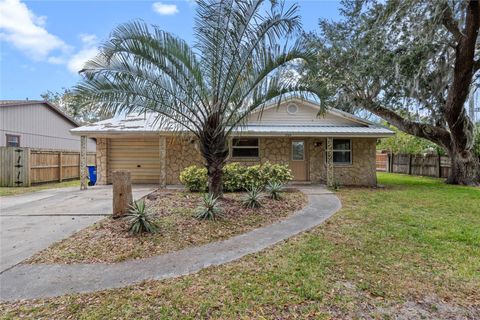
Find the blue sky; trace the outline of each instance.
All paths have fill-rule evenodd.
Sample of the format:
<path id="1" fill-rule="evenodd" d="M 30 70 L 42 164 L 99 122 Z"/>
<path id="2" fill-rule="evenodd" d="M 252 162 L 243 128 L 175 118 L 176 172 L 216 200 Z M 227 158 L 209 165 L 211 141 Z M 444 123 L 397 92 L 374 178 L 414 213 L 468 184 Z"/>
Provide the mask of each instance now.
<path id="1" fill-rule="evenodd" d="M 0 0 L 0 99 L 40 99 L 40 94 L 47 91 L 60 91 L 62 87 L 72 87 L 80 79 L 77 73 L 83 62 L 94 54 L 98 43 L 106 39 L 113 28 L 121 23 L 137 19 L 141 19 L 148 23 L 155 24 L 168 31 L 177 35 L 191 43 L 193 39 L 193 22 L 195 11 L 194 1 L 91 1 L 36 1 Z M 304 29 L 310 31 L 317 30 L 319 17 L 334 20 L 339 18 L 339 1 L 313 0 L 299 0 L 300 12 Z M 294 3 L 289 0 L 287 4 Z"/>

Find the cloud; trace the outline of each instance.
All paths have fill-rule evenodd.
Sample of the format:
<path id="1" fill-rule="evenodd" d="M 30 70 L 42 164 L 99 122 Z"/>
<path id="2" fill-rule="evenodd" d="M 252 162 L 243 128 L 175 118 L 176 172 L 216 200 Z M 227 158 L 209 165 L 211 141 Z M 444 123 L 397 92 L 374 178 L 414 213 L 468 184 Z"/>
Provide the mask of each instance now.
<path id="1" fill-rule="evenodd" d="M 152 7 L 154 11 L 161 15 L 173 15 L 179 12 L 179 11 L 176 5 L 174 4 L 167 4 L 160 2 L 156 2 L 152 4 Z"/>
<path id="2" fill-rule="evenodd" d="M 39 61 L 48 59 L 52 52 L 59 52 L 64 54 L 70 52 L 72 48 L 55 35 L 51 34 L 45 29 L 46 21 L 46 17 L 42 16 L 37 16 L 23 3 L 18 0 L 0 0 L 0 40 L 8 42 L 23 52 L 29 57 L 34 60 Z"/>
<path id="3" fill-rule="evenodd" d="M 67 63 L 67 66 L 70 71 L 76 73 L 82 69 L 87 61 L 95 57 L 98 53 L 98 39 L 95 35 L 91 34 L 81 34 L 80 38 L 82 42 L 82 48 L 76 53 L 70 57 Z"/>

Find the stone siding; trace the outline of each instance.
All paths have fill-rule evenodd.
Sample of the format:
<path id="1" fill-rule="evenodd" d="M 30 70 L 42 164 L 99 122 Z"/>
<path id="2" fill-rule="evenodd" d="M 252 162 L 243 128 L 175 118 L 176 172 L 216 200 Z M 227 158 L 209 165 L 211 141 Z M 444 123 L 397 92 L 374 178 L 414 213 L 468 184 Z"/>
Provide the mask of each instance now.
<path id="1" fill-rule="evenodd" d="M 104 138 L 97 138 L 96 154 L 97 168 L 97 184 L 102 185 L 103 185 L 107 184 L 107 180 L 108 178 L 107 173 L 108 167 L 107 162 L 108 164 L 108 139 Z"/>
<path id="2" fill-rule="evenodd" d="M 376 186 L 376 171 L 375 162 L 376 138 L 352 138 L 352 165 L 334 165 L 335 182 L 341 185 Z M 182 170 L 191 165 L 203 166 L 204 162 L 197 145 L 191 138 L 181 137 L 167 137 L 165 141 L 166 147 L 166 155 L 161 154 L 160 160 L 164 162 L 166 169 L 164 181 L 168 184 L 180 184 L 179 176 Z M 253 165 L 268 162 L 275 164 L 290 164 L 291 138 L 259 138 L 259 158 L 235 159 L 229 158 L 228 162 L 238 162 L 244 165 Z M 307 172 L 309 179 L 312 183 L 326 183 L 326 138 L 305 138 L 306 148 Z M 97 164 L 98 184 L 106 184 L 108 180 L 107 161 L 108 139 L 97 138 Z"/>

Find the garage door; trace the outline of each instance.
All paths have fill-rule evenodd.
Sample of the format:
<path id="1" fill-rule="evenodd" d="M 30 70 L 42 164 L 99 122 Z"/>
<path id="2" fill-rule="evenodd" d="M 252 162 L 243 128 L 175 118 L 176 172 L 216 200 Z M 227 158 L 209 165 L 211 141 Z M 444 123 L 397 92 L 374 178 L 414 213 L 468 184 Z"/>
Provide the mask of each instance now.
<path id="1" fill-rule="evenodd" d="M 159 183 L 160 175 L 159 146 L 159 142 L 158 138 L 143 139 L 139 138 L 133 139 L 110 139 L 108 149 L 109 169 L 114 170 L 125 169 L 131 171 L 132 183 Z M 111 181 L 111 177 L 109 176 L 109 184 Z"/>

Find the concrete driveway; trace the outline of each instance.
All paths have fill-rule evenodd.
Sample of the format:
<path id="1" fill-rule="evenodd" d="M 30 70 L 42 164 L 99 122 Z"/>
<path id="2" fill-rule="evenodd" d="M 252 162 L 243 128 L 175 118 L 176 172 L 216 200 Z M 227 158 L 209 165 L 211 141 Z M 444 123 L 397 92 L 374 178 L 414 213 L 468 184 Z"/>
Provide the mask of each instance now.
<path id="1" fill-rule="evenodd" d="M 94 186 L 85 191 L 80 191 L 78 187 L 52 189 L 21 195 L 0 197 L 0 273 L 10 268 L 57 241 L 61 240 L 101 219 L 106 215 L 111 214 L 112 208 L 112 186 Z M 133 197 L 137 199 L 153 191 L 156 187 L 152 185 L 139 186 L 133 186 Z"/>

